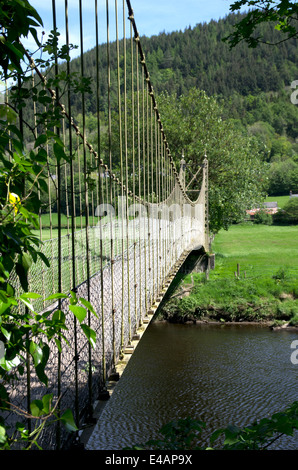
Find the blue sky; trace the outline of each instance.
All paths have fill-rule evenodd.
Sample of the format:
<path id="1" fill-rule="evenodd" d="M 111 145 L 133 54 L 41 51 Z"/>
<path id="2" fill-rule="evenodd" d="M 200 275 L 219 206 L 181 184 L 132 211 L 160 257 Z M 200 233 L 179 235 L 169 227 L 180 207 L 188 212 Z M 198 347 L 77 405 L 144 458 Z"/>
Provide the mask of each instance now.
<path id="1" fill-rule="evenodd" d="M 189 26 L 194 27 L 197 23 L 208 22 L 212 19 L 217 20 L 224 17 L 230 12 L 229 8 L 233 1 L 231 0 L 175 0 L 131 0 L 132 7 L 140 36 L 144 35 L 149 36 L 156 35 L 163 31 L 168 32 L 183 30 Z M 84 41 L 84 51 L 92 48 L 95 44 L 94 5 L 94 0 L 82 0 Z M 70 35 L 70 42 L 79 45 L 78 8 L 79 0 L 68 0 L 69 9 Z M 52 18 L 52 0 L 30 0 L 30 2 L 38 11 L 44 22 L 44 29 L 47 33 L 52 28 L 51 24 Z M 106 0 L 98 0 L 99 18 L 99 24 L 102 34 L 100 38 L 100 42 L 106 42 L 105 23 L 105 8 Z M 58 28 L 61 33 L 62 42 L 65 30 L 64 21 L 64 0 L 56 0 Z M 115 2 L 114 0 L 109 0 L 111 12 L 110 20 L 111 22 L 111 40 L 113 40 L 113 27 L 115 22 L 113 14 Z M 122 12 L 122 0 L 118 0 L 118 9 Z M 119 15 L 119 22 L 123 21 Z"/>

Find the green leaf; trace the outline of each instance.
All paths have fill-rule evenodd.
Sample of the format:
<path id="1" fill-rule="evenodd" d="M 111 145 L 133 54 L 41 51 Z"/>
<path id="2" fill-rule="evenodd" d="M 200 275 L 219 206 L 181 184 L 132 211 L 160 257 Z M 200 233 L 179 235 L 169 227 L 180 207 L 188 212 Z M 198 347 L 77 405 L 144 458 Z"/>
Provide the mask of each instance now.
<path id="1" fill-rule="evenodd" d="M 65 319 L 66 319 L 64 312 L 60 310 L 56 310 L 53 315 L 52 317 L 53 321 L 57 321 L 61 323 L 65 323 Z"/>
<path id="2" fill-rule="evenodd" d="M 59 340 L 60 339 L 54 338 L 54 340 L 56 344 L 58 350 L 61 354 L 62 350 L 61 341 Z"/>
<path id="3" fill-rule="evenodd" d="M 24 305 L 28 307 L 30 311 L 31 310 L 33 312 L 34 312 L 34 308 L 33 305 L 24 298 L 23 297 L 23 293 L 20 297 L 21 302 L 25 304 Z"/>
<path id="4" fill-rule="evenodd" d="M 7 283 L 6 287 L 6 291 L 8 296 L 14 296 L 15 292 L 14 288 L 8 283 Z"/>
<path id="5" fill-rule="evenodd" d="M 74 314 L 75 316 L 79 321 L 81 323 L 83 322 L 86 316 L 87 312 L 85 308 L 77 305 L 70 305 L 69 308 Z"/>
<path id="6" fill-rule="evenodd" d="M 68 160 L 68 158 L 65 153 L 63 148 L 59 143 L 55 143 L 53 147 L 54 153 L 57 160 L 59 163 L 62 160 Z"/>
<path id="7" fill-rule="evenodd" d="M 212 434 L 210 438 L 210 443 L 214 443 L 215 440 L 219 438 L 218 437 L 222 435 L 223 433 L 224 435 L 224 429 L 219 429 L 212 433 Z"/>
<path id="8" fill-rule="evenodd" d="M 37 417 L 41 416 L 44 414 L 43 411 L 43 404 L 42 400 L 34 400 L 30 405 L 30 409 L 32 416 Z"/>
<path id="9" fill-rule="evenodd" d="M 40 294 L 32 292 L 28 292 L 26 293 L 22 293 L 20 297 L 24 299 L 38 299 L 42 297 Z"/>
<path id="10" fill-rule="evenodd" d="M 75 292 L 71 291 L 70 293 L 71 297 L 70 302 L 71 305 L 74 305 L 78 303 L 78 300 Z"/>
<path id="11" fill-rule="evenodd" d="M 7 130 L 11 131 L 12 133 L 16 134 L 20 141 L 24 140 L 23 139 L 22 135 L 19 129 L 14 125 L 9 125 L 8 127 L 7 125 Z"/>
<path id="12" fill-rule="evenodd" d="M 33 357 L 35 366 L 39 364 L 42 361 L 43 355 L 42 347 L 34 342 L 35 341 L 31 341 L 29 347 L 29 351 L 32 356 Z"/>
<path id="13" fill-rule="evenodd" d="M 27 253 L 22 253 L 19 260 L 23 267 L 26 272 L 29 270 L 32 264 L 32 260 L 31 256 Z"/>
<path id="14" fill-rule="evenodd" d="M 82 324 L 81 327 L 89 342 L 93 348 L 95 348 L 96 342 L 96 332 L 87 325 L 86 324 Z"/>
<path id="15" fill-rule="evenodd" d="M 1 366 L 4 370 L 9 371 L 16 367 L 20 364 L 20 361 L 17 357 L 12 360 L 7 360 L 3 357 L 4 358 L 0 358 L 0 368 Z"/>
<path id="16" fill-rule="evenodd" d="M 7 340 L 10 340 L 11 334 L 11 332 L 10 332 L 5 328 L 1 325 L 0 329 L 2 333 Z"/>
<path id="17" fill-rule="evenodd" d="M 42 397 L 43 409 L 43 410 L 45 414 L 49 414 L 51 410 L 51 407 L 53 398 L 53 394 L 47 394 Z"/>
<path id="18" fill-rule="evenodd" d="M 46 364 L 42 363 L 41 363 L 36 366 L 36 372 L 38 377 L 41 382 L 47 386 L 48 384 L 48 378 L 46 374 L 45 373 L 45 368 Z M 47 357 L 46 361 L 46 363 L 48 359 Z"/>
<path id="19" fill-rule="evenodd" d="M 78 430 L 77 426 L 76 426 L 72 412 L 70 409 L 67 409 L 62 415 L 60 419 L 65 427 L 69 432 L 74 432 Z"/>
<path id="20" fill-rule="evenodd" d="M 50 263 L 47 257 L 41 252 L 37 252 L 37 254 L 43 261 L 46 265 L 48 267 L 50 267 Z"/>
<path id="21" fill-rule="evenodd" d="M 11 43 L 7 41 L 5 43 L 6 47 L 7 47 L 20 59 L 24 58 L 23 57 L 23 53 L 22 50 L 21 50 L 16 47 Z"/>
<path id="22" fill-rule="evenodd" d="M 48 381 L 48 379 L 45 373 L 45 368 L 48 361 L 50 350 L 49 346 L 46 344 L 41 342 L 37 344 L 31 340 L 29 349 L 34 361 L 35 369 L 38 377 L 40 381 L 46 385 L 47 385 Z"/>
<path id="23" fill-rule="evenodd" d="M 7 440 L 7 436 L 5 427 L 1 424 L 0 425 L 0 443 L 1 445 L 5 444 L 5 443 Z"/>
<path id="24" fill-rule="evenodd" d="M 64 144 L 60 137 L 55 132 L 48 130 L 47 133 L 48 138 L 50 137 L 58 144 L 63 148 L 64 148 Z"/>
<path id="25" fill-rule="evenodd" d="M 42 134 L 38 136 L 35 142 L 34 148 L 38 148 L 37 147 L 46 143 L 48 138 L 47 135 L 43 134 Z"/>
<path id="26" fill-rule="evenodd" d="M 22 439 L 28 440 L 29 434 L 29 430 L 25 428 L 24 424 L 20 423 L 16 423 L 16 428 L 19 433 L 20 433 Z"/>
<path id="27" fill-rule="evenodd" d="M 98 317 L 95 310 L 91 304 L 90 302 L 85 299 L 81 297 L 79 299 L 82 304 L 98 318 Z"/>
<path id="28" fill-rule="evenodd" d="M 46 300 L 55 300 L 63 298 L 67 298 L 68 296 L 66 294 L 60 293 L 55 293 L 57 294 L 52 294 L 45 299 Z"/>

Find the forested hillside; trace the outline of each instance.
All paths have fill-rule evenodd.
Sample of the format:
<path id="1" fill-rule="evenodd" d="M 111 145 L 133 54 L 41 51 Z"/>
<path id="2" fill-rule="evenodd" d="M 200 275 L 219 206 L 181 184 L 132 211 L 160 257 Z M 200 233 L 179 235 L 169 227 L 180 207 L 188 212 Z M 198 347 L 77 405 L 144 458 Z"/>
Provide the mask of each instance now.
<path id="1" fill-rule="evenodd" d="M 298 193 L 298 106 L 291 102 L 292 84 L 298 77 L 298 63 L 297 40 L 291 39 L 274 46 L 260 44 L 255 48 L 249 48 L 244 41 L 231 49 L 223 39 L 231 33 L 234 24 L 240 21 L 243 15 L 231 14 L 222 19 L 202 24 L 180 31 L 165 33 L 150 37 L 141 37 L 141 42 L 154 91 L 171 150 L 178 164 L 183 149 L 187 151 L 187 145 L 181 142 L 182 149 L 176 145 L 175 139 L 170 140 L 175 133 L 172 124 L 172 117 L 179 100 L 184 97 L 184 103 L 189 103 L 189 97 L 209 97 L 216 101 L 220 109 L 221 118 L 232 132 L 245 136 L 254 140 L 251 144 L 269 171 L 266 176 L 267 186 L 265 190 L 271 195 L 287 195 L 291 191 Z M 96 48 L 84 53 L 84 75 L 91 78 L 90 92 L 85 92 L 85 119 L 88 141 L 93 145 L 97 145 L 97 113 L 96 90 Z M 101 143 L 104 153 L 107 145 L 107 118 L 108 112 L 107 49 L 106 44 L 101 44 L 98 51 L 99 75 L 99 108 L 101 115 Z M 110 100 L 113 120 L 117 121 L 118 106 L 117 73 L 117 52 L 116 43 L 111 43 L 109 54 L 111 79 Z M 78 123 L 82 124 L 82 105 L 80 92 L 71 95 L 72 114 Z M 261 37 L 272 43 L 278 39 L 278 32 L 274 30 L 265 22 L 261 27 Z M 112 140 L 114 164 L 117 168 L 119 158 L 117 133 L 114 129 Z M 71 61 L 70 68 L 75 81 L 81 72 L 80 57 Z M 131 74 L 130 67 L 130 39 L 126 46 L 127 67 L 127 89 L 129 95 Z M 200 135 L 197 143 L 192 144 L 195 149 L 206 148 L 206 135 Z M 120 41 L 120 73 L 123 77 L 123 41 Z M 32 107 L 27 107 L 25 112 L 27 121 L 33 123 Z M 33 135 L 26 129 L 26 140 L 30 143 Z M 200 104 L 194 103 L 193 107 L 199 114 Z M 165 109 L 170 103 L 175 107 Z M 206 119 L 201 115 L 201 124 Z M 63 73 L 63 63 L 59 69 Z M 201 90 L 204 94 L 194 93 Z M 207 103 L 202 102 L 202 108 Z"/>
<path id="2" fill-rule="evenodd" d="M 162 33 L 157 36 L 147 37 L 140 37 L 150 75 L 154 86 L 155 92 L 159 93 L 166 90 L 170 93 L 185 94 L 192 86 L 206 91 L 208 95 L 221 94 L 226 97 L 238 93 L 244 96 L 261 92 L 279 91 L 290 85 L 293 80 L 297 79 L 297 66 L 298 60 L 297 44 L 295 39 L 287 41 L 277 46 L 261 45 L 254 49 L 249 49 L 245 43 L 240 44 L 232 50 L 221 40 L 231 32 L 233 24 L 240 19 L 241 15 L 231 14 L 220 20 L 197 25 L 196 27 L 170 33 Z M 85 53 L 85 68 L 95 77 L 95 48 Z M 106 45 L 101 45 L 99 50 L 100 64 L 104 68 L 106 64 Z M 112 43 L 110 54 L 111 68 L 115 70 L 116 60 L 116 45 Z M 275 34 L 266 26 L 262 26 L 266 39 L 273 41 Z M 73 60 L 73 68 L 79 70 L 80 65 L 79 60 Z M 103 82 L 101 88 L 103 95 L 107 88 L 107 84 Z M 88 107 L 92 111 L 92 102 Z M 131 53 L 128 46 L 127 54 Z"/>
<path id="3" fill-rule="evenodd" d="M 298 79 L 298 60 L 297 41 L 292 39 L 275 46 L 261 44 L 256 48 L 250 48 L 244 42 L 232 49 L 223 40 L 231 31 L 234 24 L 243 16 L 239 14 L 230 14 L 223 19 L 202 24 L 181 31 L 140 38 L 157 99 L 162 99 L 160 95 L 166 93 L 179 96 L 188 94 L 192 88 L 203 90 L 210 96 L 217 96 L 218 101 L 223 104 L 223 119 L 233 119 L 240 128 L 255 136 L 263 147 L 264 159 L 270 163 L 269 185 L 268 190 L 270 194 L 288 194 L 290 189 L 298 193 L 298 108 L 290 100 L 292 82 Z M 95 49 L 87 52 L 84 57 L 86 70 L 95 80 Z M 111 81 L 116 83 L 116 44 L 111 44 L 110 56 L 112 73 Z M 262 34 L 267 41 L 274 42 L 278 33 L 265 24 L 261 26 Z M 91 115 L 96 112 L 96 104 L 90 93 L 85 110 Z M 106 68 L 106 45 L 101 45 L 99 52 L 100 67 Z M 103 97 L 107 94 L 107 81 L 100 81 L 100 92 Z M 72 70 L 79 71 L 80 61 L 75 59 L 72 63 Z M 130 54 L 129 46 L 126 53 Z"/>
<path id="4" fill-rule="evenodd" d="M 244 42 L 232 50 L 221 40 L 231 32 L 233 24 L 242 16 L 232 14 L 221 20 L 197 25 L 194 29 L 188 28 L 183 32 L 164 33 L 150 38 L 142 38 L 143 47 L 146 52 L 146 57 L 157 91 L 163 91 L 165 86 L 169 92 L 185 93 L 188 89 L 194 86 L 204 90 L 209 94 L 222 94 L 226 97 L 236 91 L 242 95 L 253 94 L 260 92 L 277 91 L 290 84 L 297 70 L 297 45 L 294 40 L 282 43 L 277 47 L 268 47 L 268 45 L 261 45 L 255 49 L 249 49 Z M 266 40 L 273 41 L 273 35 L 270 29 L 264 27 Z"/>

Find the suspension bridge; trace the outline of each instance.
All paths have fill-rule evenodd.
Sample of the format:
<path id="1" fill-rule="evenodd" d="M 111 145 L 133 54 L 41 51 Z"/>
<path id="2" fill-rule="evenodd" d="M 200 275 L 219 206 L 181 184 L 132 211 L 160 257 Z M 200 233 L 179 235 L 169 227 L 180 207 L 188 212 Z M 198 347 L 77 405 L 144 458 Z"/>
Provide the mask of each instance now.
<path id="1" fill-rule="evenodd" d="M 43 242 L 42 251 L 49 261 L 49 267 L 40 260 L 32 265 L 28 275 L 29 291 L 39 293 L 41 297 L 36 303 L 39 310 L 53 312 L 58 308 L 66 314 L 68 346 L 63 347 L 61 352 L 51 351 L 47 367 L 48 383 L 47 391 L 60 400 L 60 409 L 71 408 L 78 427 L 92 418 L 93 403 L 97 400 L 105 400 L 109 397 L 108 382 L 119 375 L 119 365 L 126 354 L 132 354 L 134 341 L 149 322 L 176 274 L 190 253 L 199 247 L 208 252 L 209 248 L 208 217 L 208 159 L 203 154 L 195 175 L 187 175 L 187 166 L 183 155 L 179 156 L 178 169 L 169 147 L 150 76 L 130 0 L 119 2 L 94 2 L 94 32 L 88 31 L 94 38 L 96 76 L 91 89 L 74 93 L 68 78 L 78 70 L 81 80 L 88 77 L 84 47 L 84 12 L 81 1 L 72 2 L 70 11 L 66 0 L 63 15 L 57 15 L 55 0 L 52 4 L 53 30 L 65 31 L 66 47 L 70 48 L 70 15 L 79 17 L 79 55 L 75 60 L 55 61 L 55 73 L 64 72 L 66 79 L 63 94 L 60 87 L 52 88 L 48 84 L 46 71 L 40 70 L 33 57 L 27 55 L 32 77 L 32 86 L 42 87 L 62 114 L 58 134 L 71 158 L 57 163 L 48 152 L 47 170 L 48 190 L 40 193 L 46 209 L 39 212 L 39 236 Z M 68 314 L 71 296 L 58 300 L 56 304 L 46 298 L 55 292 L 74 293 L 89 301 L 97 314 L 88 316 L 89 325 L 96 334 L 96 340 L 92 347 L 77 326 L 78 320 Z M 31 400 L 39 398 L 44 391 L 36 378 L 32 364 L 26 362 L 28 381 L 14 384 L 15 405 L 21 407 L 29 396 Z M 42 436 L 42 446 L 49 449 L 64 448 L 68 435 L 61 429 L 52 429 Z M 40 111 L 31 102 L 33 121 Z M 90 132 L 90 115 L 95 119 L 96 125 Z M 36 138 L 43 130 L 32 125 Z M 32 139 L 24 130 L 28 148 Z"/>

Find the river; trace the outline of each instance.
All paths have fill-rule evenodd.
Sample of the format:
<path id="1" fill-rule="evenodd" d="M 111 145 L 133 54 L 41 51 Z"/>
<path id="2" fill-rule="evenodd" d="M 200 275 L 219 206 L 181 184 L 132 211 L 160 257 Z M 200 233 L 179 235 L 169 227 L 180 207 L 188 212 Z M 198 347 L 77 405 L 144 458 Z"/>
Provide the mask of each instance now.
<path id="1" fill-rule="evenodd" d="M 272 331 L 267 326 L 251 325 L 191 325 L 180 325 L 161 322 L 154 322 L 149 325 L 103 412 L 87 446 L 89 449 L 108 450 L 118 450 L 156 437 L 161 426 L 174 419 L 190 417 L 198 419 L 206 423 L 207 430 L 202 433 L 202 444 L 209 444 L 208 436 L 211 432 L 230 423 L 241 426 L 249 424 L 256 418 L 267 417 L 276 411 L 280 411 L 298 398 L 298 364 L 291 363 L 291 342 L 298 339 L 297 333 L 289 330 Z M 274 449 L 290 450 L 298 449 L 298 434 L 294 437 L 281 439 L 276 442 Z"/>

